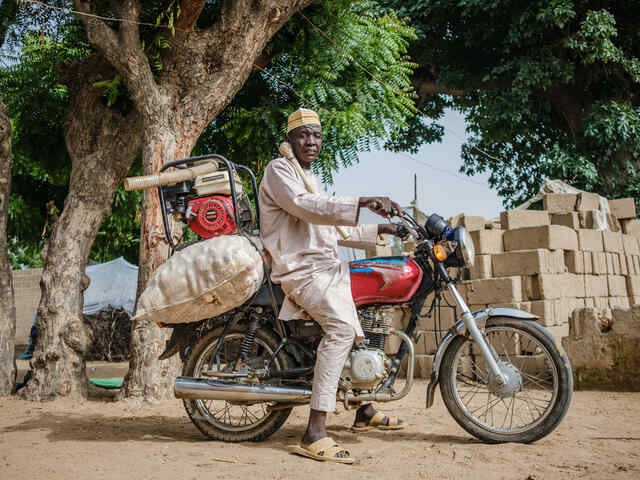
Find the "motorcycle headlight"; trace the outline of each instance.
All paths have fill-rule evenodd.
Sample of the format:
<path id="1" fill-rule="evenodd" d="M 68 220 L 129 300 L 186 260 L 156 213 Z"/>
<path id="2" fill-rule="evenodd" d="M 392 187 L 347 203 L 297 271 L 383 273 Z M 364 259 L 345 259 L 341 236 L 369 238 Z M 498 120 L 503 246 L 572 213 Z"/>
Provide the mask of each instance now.
<path id="1" fill-rule="evenodd" d="M 454 229 L 453 236 L 453 240 L 457 245 L 454 253 L 447 258 L 445 265 L 459 268 L 472 266 L 474 264 L 475 256 L 475 251 L 473 241 L 469 233 L 464 227 L 458 227 Z"/>

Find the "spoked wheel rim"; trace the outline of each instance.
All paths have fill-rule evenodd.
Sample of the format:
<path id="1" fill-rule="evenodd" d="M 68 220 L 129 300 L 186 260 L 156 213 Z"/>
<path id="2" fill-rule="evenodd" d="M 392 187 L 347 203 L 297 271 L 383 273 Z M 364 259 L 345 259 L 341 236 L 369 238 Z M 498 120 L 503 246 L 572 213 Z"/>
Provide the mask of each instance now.
<path id="1" fill-rule="evenodd" d="M 502 435 L 515 435 L 532 429 L 544 421 L 551 412 L 558 396 L 559 382 L 559 375 L 551 354 L 543 344 L 528 332 L 508 326 L 496 326 L 487 328 L 485 335 L 497 354 L 500 361 L 507 366 L 507 371 L 517 371 L 521 379 L 521 385 L 514 394 L 495 395 L 490 384 L 490 375 L 483 359 L 473 341 L 465 342 L 456 354 L 451 372 L 453 389 L 456 402 L 467 418 L 485 430 Z"/>
<path id="2" fill-rule="evenodd" d="M 267 410 L 268 404 L 264 402 L 247 404 L 217 400 L 205 400 L 199 399 L 194 401 L 196 409 L 202 417 L 222 430 L 233 432 L 240 432 L 252 429 L 267 420 L 272 413 Z M 229 333 L 224 337 L 224 342 L 217 356 L 212 365 L 212 369 L 218 372 L 229 371 L 230 362 L 234 362 L 244 335 L 240 333 Z M 216 351 L 217 342 L 211 342 L 198 358 L 193 373 L 196 378 L 202 376 L 203 370 L 208 370 L 212 356 Z M 250 360 L 263 358 L 269 360 L 273 354 L 271 347 L 257 336 L 252 351 L 249 355 Z M 282 369 L 277 356 L 272 365 L 274 370 Z"/>

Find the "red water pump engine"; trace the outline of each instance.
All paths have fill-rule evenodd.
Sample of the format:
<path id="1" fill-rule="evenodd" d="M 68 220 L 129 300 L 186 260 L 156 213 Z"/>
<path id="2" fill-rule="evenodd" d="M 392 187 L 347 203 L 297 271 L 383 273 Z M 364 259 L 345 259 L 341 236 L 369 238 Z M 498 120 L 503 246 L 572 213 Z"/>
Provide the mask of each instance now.
<path id="1" fill-rule="evenodd" d="M 231 197 L 219 195 L 196 198 L 188 201 L 185 216 L 185 220 L 191 230 L 202 238 L 210 238 L 222 235 L 230 234 L 236 230 L 236 225 L 234 219 L 234 214 L 233 203 Z"/>

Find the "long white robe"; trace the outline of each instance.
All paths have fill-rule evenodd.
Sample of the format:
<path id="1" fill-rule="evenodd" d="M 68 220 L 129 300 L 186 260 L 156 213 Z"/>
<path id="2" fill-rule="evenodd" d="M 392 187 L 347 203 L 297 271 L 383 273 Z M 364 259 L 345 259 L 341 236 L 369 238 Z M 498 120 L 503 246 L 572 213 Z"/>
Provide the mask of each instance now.
<path id="1" fill-rule="evenodd" d="M 359 210 L 357 197 L 330 196 L 309 193 L 300 177 L 290 162 L 283 157 L 270 162 L 265 170 L 259 190 L 261 234 L 263 245 L 272 257 L 272 281 L 280 284 L 287 296 L 280 312 L 280 318 L 286 320 L 306 318 L 304 311 L 320 323 L 322 318 L 340 320 L 352 326 L 356 336 L 363 337 L 352 296 L 348 263 L 338 260 L 338 244 L 356 248 L 370 248 L 375 246 L 377 235 L 377 225 L 365 225 L 357 226 Z M 337 225 L 345 227 L 349 239 L 342 240 L 335 229 Z M 317 186 L 319 182 L 310 171 L 305 171 L 308 179 Z"/>

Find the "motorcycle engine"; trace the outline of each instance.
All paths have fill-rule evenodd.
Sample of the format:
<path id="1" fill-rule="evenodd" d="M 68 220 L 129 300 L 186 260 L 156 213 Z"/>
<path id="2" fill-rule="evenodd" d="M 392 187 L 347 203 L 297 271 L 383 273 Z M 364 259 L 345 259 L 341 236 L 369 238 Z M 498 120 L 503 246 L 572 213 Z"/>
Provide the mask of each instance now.
<path id="1" fill-rule="evenodd" d="M 342 389 L 371 390 L 381 383 L 388 376 L 387 367 L 391 364 L 384 352 L 386 338 L 389 334 L 392 327 L 394 308 L 385 306 L 372 306 L 359 309 L 358 313 L 362 329 L 368 342 L 368 347 L 352 350 L 345 363 L 341 376 L 340 385 Z"/>

